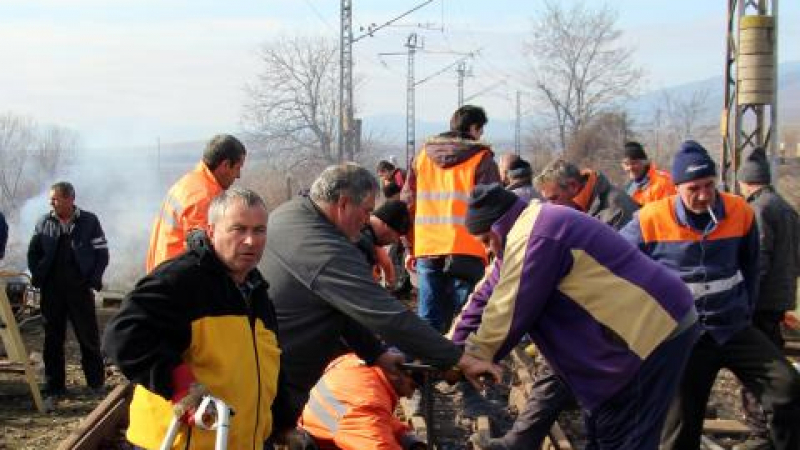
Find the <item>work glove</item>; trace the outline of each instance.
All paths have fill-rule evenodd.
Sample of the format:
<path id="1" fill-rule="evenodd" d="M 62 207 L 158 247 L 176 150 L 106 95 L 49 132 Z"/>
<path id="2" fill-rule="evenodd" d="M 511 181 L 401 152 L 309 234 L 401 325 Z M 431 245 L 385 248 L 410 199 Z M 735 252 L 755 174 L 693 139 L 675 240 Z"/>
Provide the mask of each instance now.
<path id="1" fill-rule="evenodd" d="M 194 425 L 194 415 L 203 397 L 211 393 L 206 386 L 196 381 L 188 365 L 184 363 L 176 367 L 172 373 L 173 391 L 172 402 L 174 415 L 180 418 L 180 420 L 190 426 Z"/>

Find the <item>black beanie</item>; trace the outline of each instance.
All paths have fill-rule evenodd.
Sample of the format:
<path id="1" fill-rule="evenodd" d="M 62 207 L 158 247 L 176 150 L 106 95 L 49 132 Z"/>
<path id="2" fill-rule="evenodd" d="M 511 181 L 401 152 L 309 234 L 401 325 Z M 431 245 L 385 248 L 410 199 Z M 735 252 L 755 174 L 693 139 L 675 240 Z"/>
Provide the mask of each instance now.
<path id="1" fill-rule="evenodd" d="M 742 164 L 738 171 L 738 176 L 739 180 L 745 183 L 767 185 L 771 183 L 770 165 L 764 149 L 760 147 L 748 149 L 743 153 Z"/>
<path id="2" fill-rule="evenodd" d="M 373 215 L 375 216 L 385 223 L 392 229 L 401 235 L 407 234 L 410 228 L 410 216 L 407 205 L 405 202 L 398 200 L 389 200 L 373 211 Z"/>
<path id="3" fill-rule="evenodd" d="M 526 161 L 520 158 L 516 158 L 509 166 L 508 171 L 508 176 L 512 179 L 526 179 L 532 177 L 532 170 L 530 164 Z"/>
<path id="4" fill-rule="evenodd" d="M 641 144 L 635 141 L 631 141 L 624 144 L 624 157 L 633 160 L 647 160 L 648 158 Z"/>
<path id="5" fill-rule="evenodd" d="M 707 177 L 716 176 L 716 165 L 704 147 L 692 140 L 688 140 L 681 144 L 681 147 L 674 157 L 671 174 L 675 185 Z"/>
<path id="6" fill-rule="evenodd" d="M 515 194 L 505 189 L 498 183 L 494 183 L 489 185 L 477 185 L 473 190 L 470 197 L 466 219 L 466 226 L 469 232 L 474 235 L 481 234 L 487 232 L 496 221 L 505 214 L 518 199 Z"/>

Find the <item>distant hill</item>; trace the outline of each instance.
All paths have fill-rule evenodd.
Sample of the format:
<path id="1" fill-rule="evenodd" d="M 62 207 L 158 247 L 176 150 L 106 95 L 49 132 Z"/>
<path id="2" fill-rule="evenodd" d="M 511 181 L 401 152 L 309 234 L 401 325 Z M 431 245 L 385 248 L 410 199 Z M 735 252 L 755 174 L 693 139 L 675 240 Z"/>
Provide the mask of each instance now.
<path id="1" fill-rule="evenodd" d="M 644 94 L 630 103 L 628 110 L 635 115 L 644 114 L 652 114 L 652 109 L 663 97 L 664 91 L 677 98 L 684 98 L 690 96 L 695 92 L 709 91 L 707 112 L 717 121 L 723 106 L 724 86 L 724 80 L 723 75 L 709 78 L 652 91 Z M 800 61 L 791 61 L 779 65 L 778 82 L 778 98 L 779 120 L 782 125 L 793 125 L 800 126 L 800 103 L 796 100 L 800 94 Z"/>
<path id="2" fill-rule="evenodd" d="M 709 91 L 707 114 L 709 119 L 717 124 L 723 104 L 724 82 L 723 75 L 650 91 L 629 102 L 627 109 L 633 117 L 642 120 L 649 120 L 654 108 L 663 97 L 665 91 L 675 98 L 680 99 L 699 91 Z M 781 126 L 800 126 L 800 89 L 800 61 L 793 61 L 779 64 L 779 118 Z M 384 114 L 364 117 L 364 129 L 374 133 L 389 142 L 397 142 L 401 147 L 405 141 L 405 116 L 401 114 Z M 487 135 L 493 143 L 506 145 L 514 143 L 514 120 L 492 120 Z M 447 128 L 446 117 L 440 122 L 417 121 L 416 126 L 417 141 Z"/>

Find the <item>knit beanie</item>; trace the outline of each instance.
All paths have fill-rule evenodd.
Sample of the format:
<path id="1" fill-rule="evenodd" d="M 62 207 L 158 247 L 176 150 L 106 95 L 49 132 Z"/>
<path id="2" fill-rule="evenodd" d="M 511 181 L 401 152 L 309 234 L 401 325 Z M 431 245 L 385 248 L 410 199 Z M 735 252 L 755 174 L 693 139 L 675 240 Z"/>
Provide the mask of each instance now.
<path id="1" fill-rule="evenodd" d="M 512 162 L 509 166 L 508 171 L 508 176 L 512 179 L 521 179 L 530 178 L 532 175 L 532 170 L 530 164 L 526 161 L 520 158 L 518 158 Z"/>
<path id="2" fill-rule="evenodd" d="M 476 185 L 470 196 L 466 218 L 466 226 L 469 232 L 474 235 L 481 234 L 487 232 L 496 221 L 501 217 L 517 202 L 518 198 L 515 194 L 505 189 L 498 183 L 494 183 L 489 185 Z"/>
<path id="3" fill-rule="evenodd" d="M 631 160 L 647 160 L 648 158 L 641 144 L 635 141 L 631 141 L 624 144 L 624 157 Z"/>
<path id="4" fill-rule="evenodd" d="M 743 154 L 743 160 L 741 166 L 738 171 L 738 177 L 740 181 L 752 184 L 767 185 L 771 183 L 770 165 L 766 155 L 764 149 L 760 147 L 748 148 Z"/>
<path id="5" fill-rule="evenodd" d="M 405 202 L 398 200 L 389 200 L 371 213 L 385 223 L 392 229 L 401 235 L 405 235 L 410 230 L 410 216 L 407 205 Z"/>
<path id="6" fill-rule="evenodd" d="M 675 155 L 672 166 L 672 173 L 673 183 L 676 185 L 703 178 L 717 175 L 715 163 L 704 147 L 692 140 L 688 140 L 681 144 L 679 151 Z"/>

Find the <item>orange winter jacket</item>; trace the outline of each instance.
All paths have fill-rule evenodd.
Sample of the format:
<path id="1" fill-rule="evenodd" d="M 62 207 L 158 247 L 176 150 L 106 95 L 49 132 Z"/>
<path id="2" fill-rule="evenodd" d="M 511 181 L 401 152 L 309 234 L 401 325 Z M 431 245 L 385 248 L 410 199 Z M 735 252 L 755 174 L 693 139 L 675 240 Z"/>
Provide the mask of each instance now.
<path id="1" fill-rule="evenodd" d="M 362 450 L 399 450 L 418 440 L 410 433 L 410 427 L 393 415 L 398 402 L 398 398 L 392 386 L 380 368 L 368 366 L 354 354 L 350 353 L 335 359 L 327 368 L 323 376 L 313 389 L 301 417 L 299 425 L 312 435 L 321 449 Z"/>
<path id="2" fill-rule="evenodd" d="M 171 187 L 161 206 L 159 213 L 155 219 L 151 233 L 146 263 L 147 274 L 165 260 L 173 258 L 183 252 L 186 248 L 186 237 L 192 229 L 205 229 L 208 222 L 208 209 L 211 202 L 223 189 L 205 163 L 200 162 L 192 171 L 186 174 Z"/>
<path id="3" fill-rule="evenodd" d="M 640 205 L 644 205 L 667 197 L 676 193 L 676 190 L 669 173 L 658 169 L 651 163 L 647 174 L 641 182 L 630 181 L 626 187 L 627 193 Z"/>

